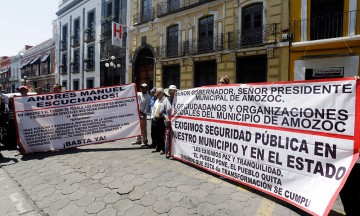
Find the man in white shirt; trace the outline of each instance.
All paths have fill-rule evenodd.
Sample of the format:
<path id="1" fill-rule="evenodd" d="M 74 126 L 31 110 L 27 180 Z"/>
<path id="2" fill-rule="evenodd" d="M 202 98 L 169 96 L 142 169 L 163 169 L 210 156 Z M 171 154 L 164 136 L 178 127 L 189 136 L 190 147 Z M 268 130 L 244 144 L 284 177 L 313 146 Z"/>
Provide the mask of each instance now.
<path id="1" fill-rule="evenodd" d="M 152 123 L 151 128 L 151 132 L 152 136 L 154 139 L 152 145 L 157 148 L 152 152 L 160 152 L 160 154 L 164 154 L 165 150 L 164 136 L 165 134 L 165 125 L 164 121 L 165 119 L 164 117 L 166 112 L 164 103 L 168 101 L 167 100 L 164 95 L 164 89 L 162 88 L 157 88 L 157 94 L 156 92 L 157 99 L 155 102 L 151 115 Z"/>
<path id="2" fill-rule="evenodd" d="M 150 113 L 150 102 L 151 98 L 147 90 L 147 84 L 144 83 L 140 86 L 141 92 L 138 92 L 138 99 L 141 122 L 141 124 L 142 136 L 138 136 L 136 141 L 131 144 L 142 144 L 142 146 L 147 146 L 148 142 L 147 135 L 147 114 Z"/>

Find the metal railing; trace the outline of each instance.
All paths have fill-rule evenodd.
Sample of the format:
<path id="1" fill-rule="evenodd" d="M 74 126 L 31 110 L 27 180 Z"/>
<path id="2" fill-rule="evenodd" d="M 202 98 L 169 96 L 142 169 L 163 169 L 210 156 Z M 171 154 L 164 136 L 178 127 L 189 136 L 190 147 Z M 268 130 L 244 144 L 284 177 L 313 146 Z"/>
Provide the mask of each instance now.
<path id="1" fill-rule="evenodd" d="M 156 13 L 158 17 L 164 16 L 168 14 L 174 13 L 200 5 L 214 0 L 166 0 L 157 4 L 157 13 Z"/>
<path id="2" fill-rule="evenodd" d="M 308 19 L 298 20 L 294 20 L 292 28 L 292 31 L 294 35 L 293 42 L 306 41 L 328 39 L 360 34 L 360 10 L 354 10 L 356 11 L 351 11 L 323 16 Z"/>
<path id="3" fill-rule="evenodd" d="M 152 20 L 156 17 L 156 8 L 154 7 L 150 7 L 152 8 L 146 8 L 141 11 L 141 12 L 134 14 L 133 18 L 134 24 L 134 25 L 138 25 Z"/>
<path id="4" fill-rule="evenodd" d="M 224 38 L 223 34 L 216 34 L 218 35 L 204 37 L 200 37 L 196 40 L 188 40 L 184 41 L 181 43 L 174 46 L 160 46 L 156 48 L 156 54 L 158 59 L 164 59 L 180 57 L 193 55 L 209 53 L 224 50 Z"/>
<path id="5" fill-rule="evenodd" d="M 61 51 L 67 50 L 67 40 L 62 40 L 61 43 L 60 47 L 61 45 Z"/>
<path id="6" fill-rule="evenodd" d="M 227 41 L 228 45 L 228 49 L 231 49 L 230 50 L 243 48 L 256 46 L 260 46 L 266 44 L 273 43 L 277 42 L 277 33 L 276 28 L 277 28 L 276 24 L 269 24 L 271 25 L 266 25 L 259 28 L 257 28 L 250 30 L 241 30 L 230 32 L 228 32 L 228 39 Z"/>
<path id="7" fill-rule="evenodd" d="M 95 41 L 95 30 L 93 29 L 88 29 L 85 33 L 84 41 L 87 43 Z"/>

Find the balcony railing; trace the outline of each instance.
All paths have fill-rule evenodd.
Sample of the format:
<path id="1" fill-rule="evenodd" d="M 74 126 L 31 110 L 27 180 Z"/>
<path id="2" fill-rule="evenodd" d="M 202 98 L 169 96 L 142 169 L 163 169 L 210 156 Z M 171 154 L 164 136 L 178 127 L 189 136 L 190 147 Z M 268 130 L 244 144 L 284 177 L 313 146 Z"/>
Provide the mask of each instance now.
<path id="1" fill-rule="evenodd" d="M 312 18 L 310 19 L 296 20 L 293 22 L 293 26 L 292 31 L 294 35 L 293 42 L 306 41 L 319 40 L 326 39 L 335 38 L 360 34 L 360 26 L 359 28 L 360 20 L 360 10 L 356 10 L 347 12 L 334 14 Z"/>
<path id="2" fill-rule="evenodd" d="M 60 45 L 61 47 L 61 51 L 63 51 L 67 50 L 67 40 L 62 40 Z"/>
<path id="3" fill-rule="evenodd" d="M 84 40 L 87 44 L 88 43 L 95 41 L 95 30 L 91 29 L 86 29 L 85 34 Z"/>
<path id="4" fill-rule="evenodd" d="M 224 50 L 224 39 L 223 34 L 217 34 L 219 35 L 204 37 L 200 37 L 196 40 L 188 40 L 181 43 L 175 46 L 160 46 L 156 48 L 156 54 L 158 59 L 164 59 L 180 57 L 201 54 L 215 52 Z"/>
<path id="5" fill-rule="evenodd" d="M 156 14 L 156 10 L 155 7 L 150 7 L 152 8 L 146 8 L 141 11 L 141 12 L 134 14 L 133 21 L 134 19 L 134 25 L 138 25 L 152 20 L 154 19 Z"/>
<path id="6" fill-rule="evenodd" d="M 265 44 L 273 43 L 277 42 L 277 33 L 276 28 L 277 28 L 276 24 L 269 24 L 271 25 L 266 25 L 259 28 L 257 28 L 250 30 L 240 30 L 232 32 L 228 32 L 228 49 L 232 50 L 233 49 L 237 49 L 256 46 L 261 46 Z"/>
<path id="7" fill-rule="evenodd" d="M 79 36 L 75 36 L 72 38 L 71 45 L 73 47 L 78 47 L 80 44 L 80 40 Z"/>
<path id="8" fill-rule="evenodd" d="M 79 73 L 79 64 L 77 63 L 71 63 L 71 72 L 74 73 Z"/>
<path id="9" fill-rule="evenodd" d="M 191 8 L 214 0 L 165 0 L 157 4 L 157 16 L 160 17 L 165 16 L 169 14 L 174 13 Z"/>

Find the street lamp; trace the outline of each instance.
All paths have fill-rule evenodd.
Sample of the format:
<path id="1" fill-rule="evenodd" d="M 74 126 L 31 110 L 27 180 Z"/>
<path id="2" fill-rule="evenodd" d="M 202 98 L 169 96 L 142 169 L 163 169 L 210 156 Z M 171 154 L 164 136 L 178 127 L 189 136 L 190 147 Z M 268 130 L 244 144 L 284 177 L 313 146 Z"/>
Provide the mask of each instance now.
<path id="1" fill-rule="evenodd" d="M 108 68 L 112 68 L 112 72 L 113 72 L 113 69 L 120 68 L 121 66 L 121 65 L 118 61 L 115 56 L 114 57 L 113 55 L 108 58 L 106 64 L 105 62 L 105 67 Z M 111 83 L 113 86 L 114 82 L 114 74 L 115 73 L 111 73 Z M 120 78 L 119 82 L 121 82 L 121 75 Z"/>

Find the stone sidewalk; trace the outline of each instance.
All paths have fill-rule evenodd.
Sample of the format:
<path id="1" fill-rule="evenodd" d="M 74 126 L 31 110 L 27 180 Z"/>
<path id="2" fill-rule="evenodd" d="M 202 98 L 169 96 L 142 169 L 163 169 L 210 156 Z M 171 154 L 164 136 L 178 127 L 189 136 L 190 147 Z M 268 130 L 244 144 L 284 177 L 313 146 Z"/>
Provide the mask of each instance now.
<path id="1" fill-rule="evenodd" d="M 151 153 L 151 149 L 146 149 L 130 145 L 130 139 L 111 143 L 81 147 L 65 151 L 32 154 L 27 156 L 18 156 L 15 161 L 7 161 L 1 169 L 7 173 L 21 188 L 31 203 L 34 203 L 36 208 L 41 211 L 35 215 L 57 215 L 61 216 L 70 215 L 78 216 L 85 215 L 111 216 L 116 215 L 177 215 L 181 216 L 190 215 L 260 215 L 264 216 L 271 215 L 304 215 L 305 213 L 290 205 L 246 187 L 226 181 L 215 176 L 174 160 L 169 160 L 157 153 Z M 339 215 L 343 212 L 341 203 L 337 201 L 330 215 Z M 5 157 L 14 159 L 13 152 L 2 152 Z"/>

